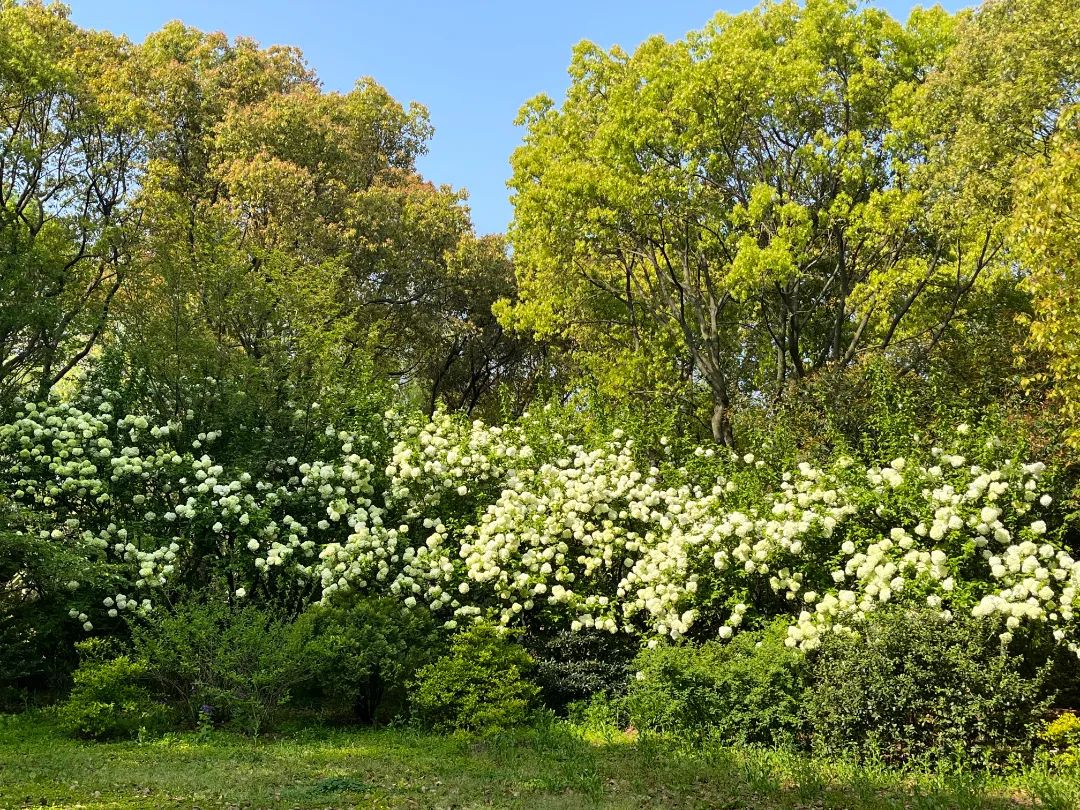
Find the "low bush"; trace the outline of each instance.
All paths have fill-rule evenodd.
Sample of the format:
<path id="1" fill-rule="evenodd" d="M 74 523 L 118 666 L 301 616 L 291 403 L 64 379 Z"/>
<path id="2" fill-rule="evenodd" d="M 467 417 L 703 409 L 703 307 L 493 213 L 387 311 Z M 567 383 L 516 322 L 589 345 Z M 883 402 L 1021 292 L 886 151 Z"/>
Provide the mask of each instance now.
<path id="1" fill-rule="evenodd" d="M 45 702 L 69 690 L 72 673 L 79 663 L 75 642 L 86 638 L 89 616 L 71 611 L 72 598 L 75 593 L 95 592 L 105 579 L 103 568 L 93 560 L 85 543 L 60 544 L 52 540 L 48 530 L 50 522 L 26 509 L 17 509 L 3 496 L 0 484 L 0 618 L 0 711 L 23 708 L 32 703 Z M 107 617 L 95 615 L 91 629 L 99 633 L 113 624 Z"/>
<path id="2" fill-rule="evenodd" d="M 614 738 L 616 733 L 627 730 L 631 725 L 624 697 L 613 697 L 603 692 L 597 692 L 589 699 L 570 703 L 567 707 L 567 715 L 569 722 L 580 728 L 609 740 Z"/>
<path id="3" fill-rule="evenodd" d="M 804 653 L 784 645 L 785 626 L 777 623 L 765 631 L 741 633 L 728 642 L 712 641 L 699 645 L 660 646 L 642 651 L 635 661 L 636 672 L 624 702 L 630 720 L 636 728 L 711 736 L 728 743 L 786 746 L 800 739 L 805 725 L 800 704 L 805 686 Z"/>
<path id="4" fill-rule="evenodd" d="M 637 640 L 625 635 L 593 630 L 569 631 L 564 630 L 546 637 L 526 639 L 524 643 L 536 662 L 535 680 L 540 689 L 545 706 L 563 715 L 571 703 L 587 701 L 597 695 L 618 696 L 625 692 L 632 670 L 631 663 L 639 649 Z"/>
<path id="5" fill-rule="evenodd" d="M 168 728 L 172 714 L 167 707 L 155 699 L 149 688 L 146 665 L 125 655 L 106 657 L 107 652 L 100 640 L 92 639 L 78 645 L 83 660 L 74 674 L 74 686 L 69 697 L 59 708 L 59 716 L 62 724 L 72 735 L 85 739 L 99 740 L 130 739 L 141 732 L 160 733 Z"/>
<path id="6" fill-rule="evenodd" d="M 193 725 L 206 715 L 208 706 L 214 717 L 229 720 L 245 733 L 256 735 L 272 726 L 280 707 L 289 700 L 291 690 L 308 678 L 308 660 L 305 650 L 311 628 L 306 622 L 290 622 L 253 607 L 237 609 L 216 603 L 204 605 L 189 603 L 167 612 L 161 611 L 134 628 L 133 640 L 140 658 L 148 662 L 148 672 L 163 693 L 179 706 Z"/>
<path id="7" fill-rule="evenodd" d="M 513 640 L 509 632 L 480 622 L 455 636 L 448 654 L 418 671 L 410 693 L 410 705 L 416 717 L 422 724 L 439 731 L 465 731 L 487 733 L 502 731 L 529 723 L 535 716 L 539 700 L 539 688 L 528 678 L 534 667 L 533 658 Z"/>
<path id="8" fill-rule="evenodd" d="M 1063 768 L 1074 768 L 1080 766 L 1080 718 L 1072 710 L 1062 713 L 1046 725 L 1039 736 L 1044 748 L 1044 753 L 1047 759 L 1053 766 Z"/>
<path id="9" fill-rule="evenodd" d="M 319 707 L 333 714 L 368 723 L 386 723 L 407 711 L 407 683 L 421 667 L 436 659 L 443 647 L 443 641 L 429 612 L 421 609 L 406 610 L 397 599 L 371 598 L 346 601 L 335 606 L 310 608 L 301 620 L 310 623 L 311 637 L 305 649 L 308 665 L 307 698 Z"/>
<path id="10" fill-rule="evenodd" d="M 952 762 L 985 765 L 1029 758 L 1035 746 L 1035 731 L 1049 703 L 1045 667 L 1030 673 L 1022 657 L 1008 652 L 994 622 L 958 617 L 946 622 L 936 611 L 894 611 L 871 614 L 858 637 L 832 634 L 824 638 L 812 665 L 813 685 L 808 692 L 807 707 L 817 747 L 831 753 L 843 752 L 892 764 Z"/>

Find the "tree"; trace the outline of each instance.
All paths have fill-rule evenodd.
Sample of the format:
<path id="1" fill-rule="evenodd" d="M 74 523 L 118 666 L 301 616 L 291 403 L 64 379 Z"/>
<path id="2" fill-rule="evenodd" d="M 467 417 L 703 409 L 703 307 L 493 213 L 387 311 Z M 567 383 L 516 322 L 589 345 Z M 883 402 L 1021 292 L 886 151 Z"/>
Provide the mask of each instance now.
<path id="1" fill-rule="evenodd" d="M 501 240 L 474 237 L 464 193 L 423 180 L 414 165 L 432 131 L 424 109 L 415 104 L 405 109 L 369 78 L 348 94 L 320 93 L 312 89 L 274 96 L 252 108 L 227 116 L 220 130 L 218 172 L 225 190 L 222 205 L 229 220 L 239 224 L 254 261 L 293 266 L 326 292 L 313 325 L 324 339 L 317 353 L 331 352 L 345 371 L 356 356 L 370 359 L 374 372 L 424 392 L 425 406 L 432 411 L 439 400 L 471 411 L 504 379 L 510 379 L 531 341 L 507 337 L 491 315 L 492 302 L 513 292 L 513 274 Z"/>
<path id="2" fill-rule="evenodd" d="M 825 367 L 845 367 L 868 352 L 883 353 L 914 367 L 936 348 L 998 256 L 956 231 L 919 182 L 921 151 L 898 125 L 910 111 L 909 100 L 950 44 L 952 19 L 939 10 L 916 13 L 904 28 L 881 12 L 840 0 L 769 3 L 746 15 L 719 15 L 703 30 L 673 44 L 654 37 L 632 55 L 583 43 L 573 53 L 571 86 L 561 110 L 541 96 L 522 109 L 527 138 L 513 157 L 514 222 L 511 231 L 522 299 L 507 322 L 614 357 L 625 350 L 655 352 L 662 336 L 674 333 L 690 361 L 692 379 L 706 385 L 712 397 L 711 431 L 717 441 L 732 444 L 731 412 L 738 398 L 775 402 L 794 384 Z"/>
<path id="3" fill-rule="evenodd" d="M 1032 270 L 1026 284 L 1033 294 L 1035 315 L 1031 325 L 1031 343 L 1033 348 L 1046 354 L 1052 395 L 1061 408 L 1067 439 L 1074 447 L 1080 447 L 1080 106 L 1074 104 L 1060 116 L 1061 130 L 1048 142 L 1049 156 L 1041 157 L 1019 184 L 1022 195 L 1015 222 L 1020 253 Z"/>
<path id="4" fill-rule="evenodd" d="M 986 3 L 964 20 L 957 32 L 957 42 L 939 72 L 926 83 L 918 107 L 923 123 L 923 134 L 936 185 L 956 216 L 963 217 L 995 249 L 1007 254 L 1013 275 L 1031 296 L 1029 356 L 1026 360 L 1028 383 L 1048 384 L 1069 426 L 1080 416 L 1080 364 L 1077 359 L 1080 336 L 1080 300 L 1077 296 L 1080 261 L 1080 194 L 1080 5 L 1073 0 L 996 0 Z M 1074 428 L 1066 431 L 1073 443 L 1080 441 Z"/>
<path id="5" fill-rule="evenodd" d="M 491 302 L 512 292 L 512 271 L 499 242 L 474 238 L 464 193 L 425 181 L 414 167 L 433 130 L 421 105 L 402 106 L 372 79 L 362 79 L 350 93 L 323 92 L 298 52 L 205 33 L 174 23 L 149 37 L 136 56 L 150 148 L 139 200 L 146 213 L 139 260 L 144 282 L 119 301 L 119 325 L 109 345 L 125 385 L 154 413 L 191 422 L 188 414 L 229 415 L 243 424 L 254 424 L 274 413 L 290 418 L 298 403 L 336 400 L 340 408 L 395 379 L 432 409 L 438 401 L 471 410 L 489 402 L 503 380 L 511 380 L 531 341 L 506 336 L 491 315 Z"/>
<path id="6" fill-rule="evenodd" d="M 107 366 L 147 412 L 184 420 L 189 410 L 214 420 L 215 414 L 234 413 L 242 419 L 268 386 L 257 368 L 242 363 L 243 352 L 230 334 L 230 325 L 246 306 L 254 306 L 260 297 L 239 270 L 250 258 L 238 250 L 234 225 L 217 210 L 225 190 L 217 171 L 217 131 L 229 111 L 247 109 L 270 96 L 314 85 L 316 80 L 294 48 L 263 48 L 243 37 L 231 43 L 223 34 L 207 34 L 175 22 L 150 35 L 133 55 L 134 94 L 147 144 L 147 163 L 139 184 L 139 203 L 144 212 L 135 261 L 141 279 L 116 299 L 116 324 L 106 344 Z"/>
<path id="7" fill-rule="evenodd" d="M 418 378 L 427 382 L 430 392 L 425 407 L 430 414 L 441 403 L 451 409 L 472 413 L 483 408 L 489 417 L 497 416 L 495 397 L 503 386 L 508 396 L 508 406 L 518 416 L 535 394 L 540 378 L 552 370 L 544 347 L 525 335 L 516 335 L 503 327 L 495 313 L 497 304 L 517 298 L 513 265 L 504 238 L 496 235 L 477 238 L 466 234 L 446 257 L 446 277 L 432 312 L 435 316 L 430 339 L 418 370 Z"/>
<path id="8" fill-rule="evenodd" d="M 107 327 L 110 309 L 131 267 L 131 239 L 139 211 L 131 202 L 143 156 L 143 144 L 130 101 L 129 44 L 108 34 L 83 31 L 69 21 L 65 7 L 31 2 L 22 6 L 6 0 L 0 3 L 0 263 L 0 400 L 28 388 L 30 395 L 42 398 L 96 347 Z"/>

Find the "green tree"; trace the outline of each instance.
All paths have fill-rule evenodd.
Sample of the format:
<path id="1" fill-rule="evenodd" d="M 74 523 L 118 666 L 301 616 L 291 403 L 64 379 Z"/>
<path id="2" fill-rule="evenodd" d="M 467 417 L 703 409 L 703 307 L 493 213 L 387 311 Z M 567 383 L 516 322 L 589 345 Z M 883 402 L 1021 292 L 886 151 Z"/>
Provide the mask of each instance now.
<path id="1" fill-rule="evenodd" d="M 583 43 L 575 50 L 567 99 L 559 110 L 545 96 L 532 100 L 521 113 L 527 136 L 513 158 L 514 221 L 511 232 L 522 302 L 505 313 L 507 321 L 541 335 L 555 335 L 610 359 L 626 352 L 658 355 L 669 340 L 690 363 L 690 379 L 707 387 L 712 399 L 711 429 L 716 440 L 732 444 L 731 411 L 740 397 L 771 401 L 823 367 L 845 367 L 869 352 L 884 353 L 911 367 L 922 361 L 960 316 L 997 256 L 970 248 L 918 183 L 921 152 L 900 125 L 910 109 L 909 100 L 948 48 L 953 21 L 940 10 L 916 13 L 905 28 L 880 12 L 842 0 L 811 0 L 802 7 L 793 2 L 769 3 L 740 16 L 718 15 L 705 29 L 675 43 L 651 38 L 632 55 Z"/>
<path id="2" fill-rule="evenodd" d="M 230 42 L 223 34 L 209 34 L 172 22 L 149 36 L 133 57 L 137 96 L 148 146 L 148 163 L 140 184 L 140 203 L 145 213 L 137 259 L 141 280 L 116 301 L 118 327 L 110 336 L 106 354 L 115 356 L 129 395 L 148 411 L 170 418 L 184 417 L 190 412 L 215 420 L 219 414 L 236 413 L 243 420 L 267 390 L 274 390 L 255 363 L 245 363 L 245 353 L 237 335 L 247 328 L 242 319 L 254 317 L 265 295 L 258 294 L 257 275 L 244 270 L 252 261 L 237 237 L 237 226 L 220 209 L 226 186 L 218 171 L 217 132 L 229 111 L 245 110 L 271 96 L 313 86 L 316 80 L 294 48 L 261 48 L 248 38 Z"/>
<path id="3" fill-rule="evenodd" d="M 1080 366 L 1077 362 L 1077 341 L 1080 336 L 1080 301 L 1077 297 L 1080 227 L 1080 196 L 1077 191 L 1080 166 L 1080 6 L 1073 0 L 999 0 L 985 4 L 964 19 L 957 32 L 956 43 L 939 71 L 925 84 L 917 107 L 937 195 L 973 235 L 1007 256 L 1014 276 L 1031 296 L 1030 341 L 1033 357 L 1025 358 L 1028 381 L 1048 386 L 1061 408 L 1065 424 L 1074 424 L 1080 411 Z M 1075 443 L 1079 435 L 1070 427 L 1066 432 Z"/>
<path id="4" fill-rule="evenodd" d="M 395 379 L 424 399 L 470 408 L 491 395 L 531 342 L 506 336 L 490 314 L 491 302 L 512 292 L 513 280 L 504 249 L 474 237 L 463 193 L 424 181 L 414 166 L 432 132 L 424 108 L 401 105 L 373 80 L 364 78 L 348 93 L 323 93 L 298 52 L 200 32 L 174 23 L 148 38 L 137 56 L 152 148 L 140 198 L 147 214 L 141 256 L 145 282 L 120 301 L 120 324 L 111 344 L 128 388 L 151 410 L 168 418 L 227 413 L 249 426 L 317 399 L 350 408 L 355 400 Z"/>
<path id="5" fill-rule="evenodd" d="M 131 204 L 138 170 L 143 160 L 143 143 L 130 98 L 130 44 L 109 34 L 83 31 L 68 20 L 66 7 L 32 2 L 20 5 L 8 0 L 0 2 L 0 254 L 0 398 L 23 391 L 40 398 L 93 351 L 107 327 L 110 308 L 131 268 L 132 228 L 138 219 L 138 209 Z"/>

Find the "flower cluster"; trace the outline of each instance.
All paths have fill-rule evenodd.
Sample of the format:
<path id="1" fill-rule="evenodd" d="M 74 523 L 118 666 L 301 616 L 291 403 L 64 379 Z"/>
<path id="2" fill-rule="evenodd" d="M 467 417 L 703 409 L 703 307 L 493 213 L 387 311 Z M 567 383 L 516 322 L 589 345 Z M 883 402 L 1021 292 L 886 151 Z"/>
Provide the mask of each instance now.
<path id="1" fill-rule="evenodd" d="M 1044 489 L 1044 465 L 1013 460 L 995 440 L 976 441 L 958 430 L 952 448 L 912 446 L 910 454 L 869 468 L 844 455 L 821 467 L 805 463 L 779 471 L 755 457 L 700 448 L 686 467 L 649 458 L 618 431 L 601 445 L 587 446 L 548 428 L 535 442 L 540 423 L 529 416 L 501 428 L 439 414 L 426 421 L 388 413 L 379 431 L 390 443 L 326 427 L 332 453 L 317 461 L 290 457 L 246 471 L 214 460 L 215 433 L 185 434 L 181 424 L 152 425 L 138 415 L 115 416 L 107 401 L 87 411 L 70 404 L 26 406 L 16 420 L 0 428 L 1 491 L 11 502 L 51 516 L 42 540 L 70 544 L 115 566 L 124 591 L 98 596 L 100 607 L 82 602 L 77 582 L 71 616 L 91 629 L 96 608 L 112 619 L 126 611 L 151 609 L 158 594 L 189 581 L 217 577 L 230 599 L 290 595 L 305 602 L 350 591 L 396 595 L 408 607 L 424 605 L 451 627 L 484 615 L 506 625 L 532 624 L 636 633 L 650 639 L 713 636 L 727 639 L 757 618 L 789 614 L 788 644 L 812 650 L 826 632 L 857 632 L 865 616 L 890 603 L 930 606 L 947 619 L 960 611 L 997 618 L 1006 642 L 1017 632 L 1045 628 L 1060 643 L 1078 651 L 1077 605 L 1080 600 L 1080 564 L 1053 538 L 1053 497 Z"/>

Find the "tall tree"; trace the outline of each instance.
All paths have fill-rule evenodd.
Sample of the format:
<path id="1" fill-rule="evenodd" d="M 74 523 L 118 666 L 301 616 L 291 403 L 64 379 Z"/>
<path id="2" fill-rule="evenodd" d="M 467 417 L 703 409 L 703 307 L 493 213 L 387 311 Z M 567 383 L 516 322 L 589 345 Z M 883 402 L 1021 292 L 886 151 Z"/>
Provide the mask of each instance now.
<path id="1" fill-rule="evenodd" d="M 615 356 L 674 331 L 692 364 L 693 377 L 708 387 L 712 398 L 711 432 L 719 442 L 732 443 L 731 412 L 738 398 L 777 400 L 791 385 L 823 368 L 847 366 L 869 352 L 885 353 L 913 366 L 936 347 L 996 258 L 993 251 L 958 234 L 918 181 L 922 152 L 899 127 L 915 91 L 948 48 L 954 21 L 940 10 L 916 13 L 905 28 L 878 11 L 841 0 L 810 0 L 803 6 L 793 2 L 769 3 L 740 16 L 718 15 L 705 29 L 675 43 L 651 38 L 632 54 L 580 44 L 571 64 L 572 83 L 561 109 L 542 96 L 524 107 L 525 143 L 513 156 L 514 221 L 511 231 L 522 301 L 508 317 L 517 325 Z"/>
<path id="2" fill-rule="evenodd" d="M 132 230 L 138 211 L 131 204 L 137 173 L 143 163 L 143 142 L 133 106 L 127 66 L 132 52 L 129 44 L 108 34 L 83 31 L 69 21 L 65 7 L 31 2 L 21 5 L 7 0 L 0 1 L 0 398 L 28 389 L 31 396 L 42 397 L 94 348 L 107 326 L 110 308 L 130 269 Z"/>
<path id="3" fill-rule="evenodd" d="M 1036 361 L 1027 362 L 1028 380 L 1048 387 L 1063 411 L 1065 425 L 1075 425 L 1080 412 L 1080 262 L 1080 30 L 1080 4 L 1073 0 L 992 0 L 965 17 L 957 32 L 956 43 L 939 71 L 925 84 L 916 107 L 935 188 L 953 215 L 995 250 L 1007 253 L 1012 273 L 1032 296 L 1030 346 Z M 1072 441 L 1080 444 L 1080 433 L 1070 426 L 1065 430 Z"/>
<path id="4" fill-rule="evenodd" d="M 381 381 L 397 380 L 427 403 L 446 402 L 469 409 L 489 398 L 522 348 L 531 344 L 492 328 L 491 301 L 513 288 L 509 263 L 474 238 L 463 193 L 424 181 L 414 166 L 432 132 L 424 108 L 401 105 L 373 80 L 363 79 L 349 93 L 323 92 L 295 49 L 261 47 L 249 40 L 230 40 L 173 23 L 147 39 L 136 55 L 149 143 L 149 161 L 139 197 L 146 214 L 139 255 L 145 281 L 120 300 L 120 325 L 111 344 L 123 357 L 129 383 L 152 409 L 169 416 L 228 412 L 244 422 L 253 409 L 292 413 L 294 403 L 351 395 Z M 483 287 L 498 291 L 484 299 L 462 294 Z M 476 367 L 467 381 L 458 370 L 466 362 Z"/>

